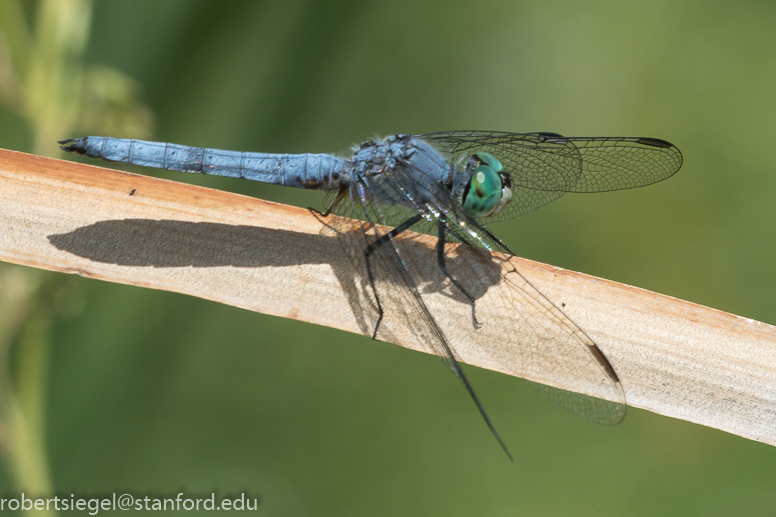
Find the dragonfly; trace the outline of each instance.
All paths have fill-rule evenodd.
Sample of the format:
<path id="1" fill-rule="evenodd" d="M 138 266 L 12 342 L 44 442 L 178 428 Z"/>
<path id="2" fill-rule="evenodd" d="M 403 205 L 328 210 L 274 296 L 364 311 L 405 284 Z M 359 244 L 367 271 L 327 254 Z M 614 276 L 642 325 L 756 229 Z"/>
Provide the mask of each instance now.
<path id="1" fill-rule="evenodd" d="M 519 133 L 488 131 L 453 131 L 422 134 L 402 134 L 370 140 L 354 147 L 350 158 L 324 154 L 277 154 L 220 150 L 159 142 L 92 136 L 59 141 L 62 150 L 104 160 L 172 170 L 230 177 L 327 192 L 324 212 L 314 211 L 341 242 L 343 250 L 359 276 L 369 319 L 373 339 L 383 335 L 383 316 L 390 312 L 426 350 L 438 355 L 465 388 L 495 439 L 513 462 L 513 457 L 480 401 L 460 364 L 461 350 L 477 350 L 507 371 L 524 378 L 546 397 L 582 417 L 602 424 L 615 425 L 626 416 L 625 394 L 615 368 L 591 338 L 514 267 L 509 258 L 515 254 L 487 228 L 489 224 L 519 216 L 571 193 L 607 192 L 646 186 L 669 178 L 681 168 L 683 157 L 678 148 L 665 140 L 646 137 L 568 137 L 549 132 Z M 466 318 L 454 317 L 446 304 L 432 303 L 437 295 L 466 307 Z M 420 234 L 437 237 L 431 248 L 411 236 Z"/>

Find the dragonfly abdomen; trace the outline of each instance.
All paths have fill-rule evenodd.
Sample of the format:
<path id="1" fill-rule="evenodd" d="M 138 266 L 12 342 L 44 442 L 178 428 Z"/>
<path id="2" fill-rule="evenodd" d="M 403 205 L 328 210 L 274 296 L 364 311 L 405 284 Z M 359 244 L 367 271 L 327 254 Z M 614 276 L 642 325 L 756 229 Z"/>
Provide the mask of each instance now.
<path id="1" fill-rule="evenodd" d="M 351 161 L 325 154 L 275 154 L 232 151 L 139 140 L 89 136 L 82 138 L 60 141 L 63 150 L 111 161 L 179 171 L 231 177 L 308 189 L 335 190 L 350 180 Z"/>

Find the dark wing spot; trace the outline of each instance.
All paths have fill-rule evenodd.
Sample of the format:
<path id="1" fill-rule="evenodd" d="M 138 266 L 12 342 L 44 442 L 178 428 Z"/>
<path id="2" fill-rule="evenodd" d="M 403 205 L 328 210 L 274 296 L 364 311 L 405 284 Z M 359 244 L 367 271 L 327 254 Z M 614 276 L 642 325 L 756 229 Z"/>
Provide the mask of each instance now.
<path id="1" fill-rule="evenodd" d="M 598 345 L 593 344 L 592 346 L 588 345 L 590 350 L 599 363 L 603 368 L 606 372 L 610 379 L 616 382 L 621 382 L 613 367 L 606 356 L 602 352 L 597 346 Z"/>
<path id="2" fill-rule="evenodd" d="M 674 146 L 671 143 L 661 139 L 651 138 L 641 138 L 637 140 L 637 143 L 650 146 L 662 148 L 669 148 Z"/>
<path id="3" fill-rule="evenodd" d="M 131 196 L 132 196 L 136 193 L 136 189 L 132 189 L 130 193 L 128 194 Z"/>

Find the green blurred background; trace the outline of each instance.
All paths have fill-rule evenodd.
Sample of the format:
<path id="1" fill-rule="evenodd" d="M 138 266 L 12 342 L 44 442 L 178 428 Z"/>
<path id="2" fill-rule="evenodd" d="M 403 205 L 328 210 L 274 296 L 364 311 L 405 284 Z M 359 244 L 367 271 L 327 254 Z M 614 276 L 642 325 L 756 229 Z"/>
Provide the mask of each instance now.
<path id="1" fill-rule="evenodd" d="M 684 152 L 685 164 L 678 176 L 649 188 L 611 194 L 568 196 L 540 210 L 492 228 L 518 255 L 634 285 L 776 325 L 776 246 L 776 3 L 767 1 L 618 1 L 558 2 L 543 0 L 328 1 L 58 0 L 21 2 L 2 0 L 0 58 L 0 147 L 61 156 L 53 140 L 96 132 L 231 149 L 276 152 L 341 152 L 371 136 L 462 129 L 558 132 L 569 135 L 653 136 L 674 142 Z M 509 463 L 464 392 L 438 359 L 359 336 L 173 294 L 2 265 L 0 269 L 0 401 L 4 466 L 0 476 L 1 494 L 38 491 L 85 495 L 131 492 L 136 495 L 243 491 L 261 498 L 258 515 L 288 516 L 433 515 L 776 515 L 776 448 L 632 408 L 623 424 L 611 429 L 587 422 L 551 404 L 518 379 L 466 366 L 466 370 L 517 461 Z M 302 206 L 320 206 L 321 194 L 207 177 L 143 169 L 141 172 Z"/>

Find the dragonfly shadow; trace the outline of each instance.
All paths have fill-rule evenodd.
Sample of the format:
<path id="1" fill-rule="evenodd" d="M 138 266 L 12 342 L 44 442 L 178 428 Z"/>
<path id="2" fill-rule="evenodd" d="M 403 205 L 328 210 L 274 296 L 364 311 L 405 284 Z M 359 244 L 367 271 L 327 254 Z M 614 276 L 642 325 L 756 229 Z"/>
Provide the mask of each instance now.
<path id="1" fill-rule="evenodd" d="M 506 371 L 519 376 L 526 372 L 577 372 L 583 381 L 598 382 L 599 399 L 537 385 L 540 392 L 574 412 L 595 421 L 612 424 L 624 417 L 624 398 L 618 381 L 616 386 L 603 377 L 599 364 L 590 360 L 587 346 L 573 342 L 561 331 L 574 323 L 558 326 L 553 318 L 563 319 L 560 312 L 546 317 L 539 314 L 546 304 L 541 304 L 538 293 L 516 289 L 508 276 L 501 278 L 502 259 L 481 249 L 453 243 L 446 245 L 445 262 L 448 272 L 459 282 L 456 288 L 437 263 L 436 238 L 408 232 L 397 239 L 396 248 L 387 242 L 376 259 L 374 274 L 375 290 L 369 282 L 364 257 L 364 247 L 374 240 L 366 223 L 342 218 L 325 221 L 317 234 L 252 226 L 170 220 L 130 219 L 100 221 L 65 233 L 48 235 L 49 242 L 58 249 L 90 261 L 132 267 L 175 268 L 213 268 L 222 267 L 253 268 L 329 264 L 345 295 L 361 333 L 370 337 L 379 328 L 377 338 L 400 343 L 399 337 L 414 334 L 420 349 L 429 349 L 410 322 L 421 304 L 429 301 L 436 322 L 458 354 L 469 348 L 483 351 Z M 501 328 L 519 347 L 491 347 L 490 343 L 501 343 L 501 336 L 479 336 Z M 474 300 L 483 327 L 476 331 L 468 312 L 471 302 L 462 290 Z M 378 325 L 379 312 L 375 291 L 379 294 L 384 313 L 395 315 Z M 531 324 L 512 324 L 501 317 L 516 314 Z M 400 271 L 407 271 L 410 285 Z M 480 297 L 486 302 L 480 308 Z"/>
<path id="2" fill-rule="evenodd" d="M 330 226 L 324 226 L 318 235 L 314 234 L 253 226 L 171 220 L 123 219 L 101 221 L 61 234 L 48 235 L 49 242 L 58 249 L 92 261 L 123 266 L 168 268 L 189 267 L 202 268 L 232 266 L 250 268 L 294 266 L 309 264 L 329 264 L 342 287 L 360 329 L 366 335 L 372 335 L 379 315 L 379 310 L 367 278 L 363 254 L 364 236 L 332 231 Z M 447 281 L 437 266 L 435 249 L 427 243 L 418 241 L 410 244 L 418 255 L 427 256 L 427 267 L 415 267 L 413 278 L 423 293 L 440 293 L 459 303 L 467 303 L 465 296 Z M 447 267 L 453 273 L 469 261 L 459 252 L 448 253 Z M 484 294 L 488 284 L 481 280 L 463 286 L 475 300 Z M 390 329 L 381 327 L 381 338 L 391 340 Z M 385 281 L 396 281 L 386 277 Z"/>
<path id="3" fill-rule="evenodd" d="M 334 258 L 318 240 L 316 236 L 297 232 L 252 226 L 170 220 L 124 219 L 100 221 L 63 234 L 48 235 L 49 242 L 59 249 L 92 261 L 125 266 L 169 268 L 180 267 L 199 267 L 203 268 L 228 266 L 243 267 L 291 266 L 312 263 L 330 263 Z"/>

